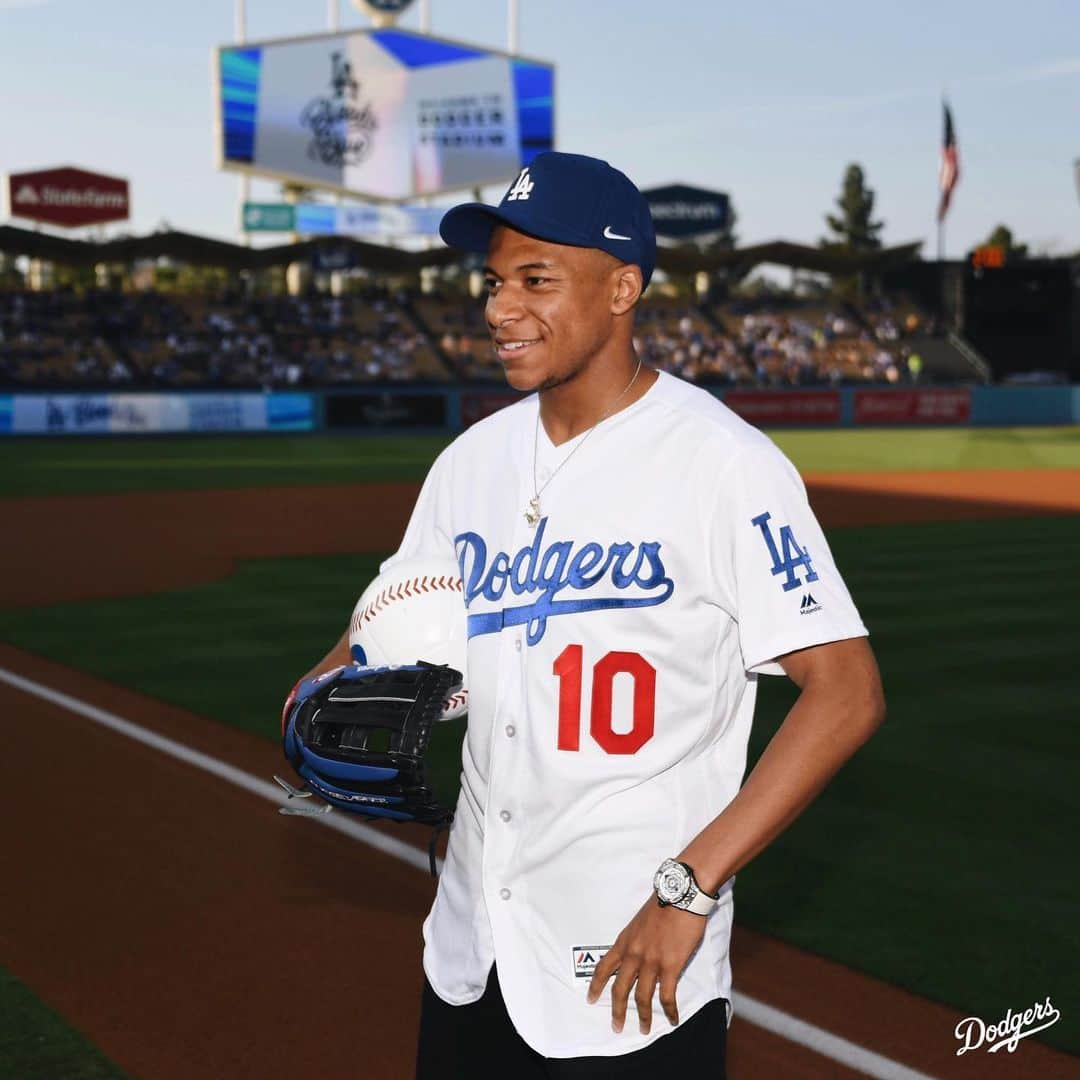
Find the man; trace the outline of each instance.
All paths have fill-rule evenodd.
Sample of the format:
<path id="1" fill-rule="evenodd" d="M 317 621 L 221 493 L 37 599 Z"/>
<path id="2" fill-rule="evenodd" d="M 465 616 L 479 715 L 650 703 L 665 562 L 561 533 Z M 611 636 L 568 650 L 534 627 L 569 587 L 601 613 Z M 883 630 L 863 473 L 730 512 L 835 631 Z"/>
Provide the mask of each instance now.
<path id="1" fill-rule="evenodd" d="M 512 1077 L 651 1077 L 677 1067 L 695 1076 L 722 1077 L 731 980 L 728 958 L 734 875 L 800 813 L 880 723 L 885 707 L 865 629 L 834 565 L 797 473 L 771 442 L 703 390 L 641 365 L 631 344 L 634 310 L 654 268 L 655 242 L 647 201 L 623 174 L 592 157 L 546 152 L 521 171 L 497 208 L 472 203 L 447 212 L 440 231 L 449 245 L 486 253 L 487 322 L 509 385 L 530 395 L 472 427 L 440 454 L 425 482 L 395 560 L 427 554 L 457 557 L 468 611 L 470 707 L 460 799 L 436 898 L 424 927 L 426 976 L 417 1064 L 419 1079 L 483 1075 L 487 1068 Z M 801 694 L 741 790 L 758 673 L 788 674 Z M 324 663 L 348 659 L 345 638 Z"/>

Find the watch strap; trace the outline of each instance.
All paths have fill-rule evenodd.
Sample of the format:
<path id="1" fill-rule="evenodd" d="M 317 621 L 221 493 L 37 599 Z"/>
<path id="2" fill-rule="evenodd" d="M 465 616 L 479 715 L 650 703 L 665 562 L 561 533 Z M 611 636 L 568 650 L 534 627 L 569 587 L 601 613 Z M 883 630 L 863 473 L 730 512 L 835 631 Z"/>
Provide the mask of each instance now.
<path id="1" fill-rule="evenodd" d="M 718 902 L 718 898 L 708 894 L 696 886 L 696 879 L 695 883 L 696 890 L 692 900 L 683 909 L 698 915 L 705 916 L 710 914 L 716 906 Z M 681 907 L 684 905 L 677 905 Z"/>

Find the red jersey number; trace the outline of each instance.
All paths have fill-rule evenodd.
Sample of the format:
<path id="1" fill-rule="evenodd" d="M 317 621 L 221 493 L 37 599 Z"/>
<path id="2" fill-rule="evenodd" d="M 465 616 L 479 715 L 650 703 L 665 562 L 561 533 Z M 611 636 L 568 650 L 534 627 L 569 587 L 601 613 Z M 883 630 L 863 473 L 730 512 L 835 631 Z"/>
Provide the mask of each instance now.
<path id="1" fill-rule="evenodd" d="M 656 671 L 639 653 L 611 651 L 593 666 L 591 709 L 589 729 L 593 739 L 607 754 L 634 754 L 653 736 L 655 725 L 655 699 Z M 558 750 L 580 751 L 583 650 L 582 645 L 568 645 L 554 662 L 553 673 L 560 679 L 559 692 Z M 623 734 L 613 731 L 612 693 L 614 676 L 621 673 L 630 674 L 634 680 L 632 728 Z"/>

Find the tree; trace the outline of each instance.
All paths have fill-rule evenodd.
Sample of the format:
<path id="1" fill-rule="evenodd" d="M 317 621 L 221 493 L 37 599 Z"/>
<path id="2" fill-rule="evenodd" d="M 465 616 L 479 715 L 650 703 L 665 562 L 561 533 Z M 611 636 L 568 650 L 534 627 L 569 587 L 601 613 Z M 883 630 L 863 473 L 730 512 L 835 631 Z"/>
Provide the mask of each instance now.
<path id="1" fill-rule="evenodd" d="M 986 241 L 985 245 L 1002 248 L 1007 258 L 1017 259 L 1027 257 L 1029 252 L 1026 244 L 1015 243 L 1013 231 L 1003 224 L 999 224 L 994 229 Z"/>
<path id="2" fill-rule="evenodd" d="M 882 246 L 878 235 L 885 223 L 872 220 L 875 192 L 866 185 L 864 170 L 857 164 L 850 164 L 845 172 L 840 196 L 836 200 L 838 214 L 826 214 L 826 221 L 829 228 L 836 235 L 832 238 L 822 238 L 821 246 L 830 248 L 857 251 L 877 250 Z"/>

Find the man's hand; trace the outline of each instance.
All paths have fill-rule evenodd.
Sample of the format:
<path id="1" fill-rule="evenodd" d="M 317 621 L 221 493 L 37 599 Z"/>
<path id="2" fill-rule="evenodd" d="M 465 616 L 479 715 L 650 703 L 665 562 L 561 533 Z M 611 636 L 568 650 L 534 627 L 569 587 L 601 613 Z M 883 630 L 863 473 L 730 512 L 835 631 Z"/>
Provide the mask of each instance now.
<path id="1" fill-rule="evenodd" d="M 671 906 L 660 907 L 653 894 L 623 931 L 597 966 L 588 990 L 587 999 L 590 1004 L 595 1003 L 608 979 L 615 974 L 612 990 L 612 1028 L 617 1033 L 622 1032 L 625 1021 L 629 995 L 636 982 L 635 998 L 641 1034 L 647 1034 L 651 1027 L 653 994 L 659 982 L 661 1007 L 673 1026 L 678 1024 L 676 984 L 691 956 L 703 938 L 706 918 Z"/>

